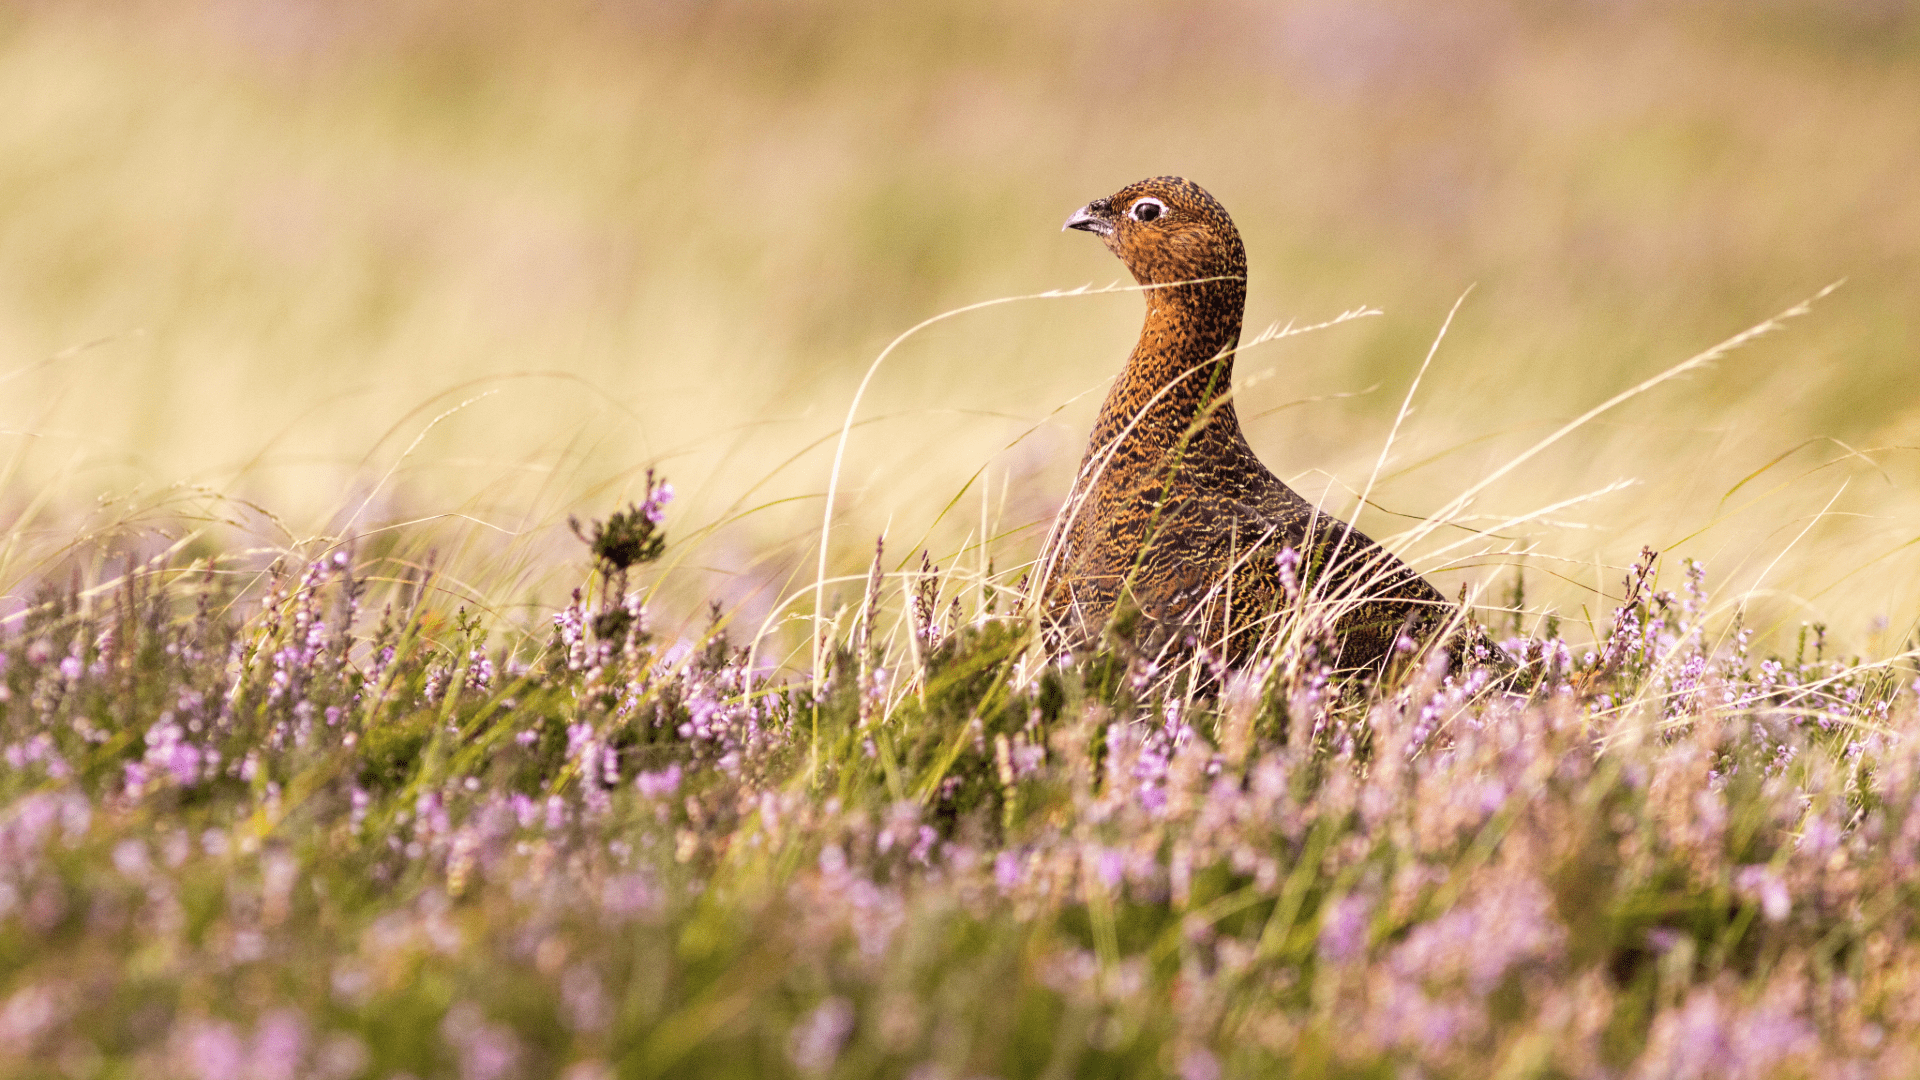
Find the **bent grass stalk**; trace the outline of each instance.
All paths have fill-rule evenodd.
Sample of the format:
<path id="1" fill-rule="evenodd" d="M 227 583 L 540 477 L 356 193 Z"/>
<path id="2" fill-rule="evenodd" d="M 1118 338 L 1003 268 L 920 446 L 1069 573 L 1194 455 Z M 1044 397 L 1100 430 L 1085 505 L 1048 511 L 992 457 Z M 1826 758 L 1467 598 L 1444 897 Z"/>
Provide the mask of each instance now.
<path id="1" fill-rule="evenodd" d="M 834 506 L 847 443 L 860 402 L 884 361 L 904 342 L 922 330 L 960 315 L 1002 305 L 1027 301 L 1147 291 L 1224 279 L 1211 277 L 1158 285 L 1108 286 L 1096 289 L 1089 286 L 996 298 L 973 303 L 935 315 L 916 324 L 893 339 L 869 365 L 848 405 L 846 417 L 841 426 L 830 470 L 820 533 L 815 592 L 816 618 L 824 609 L 824 589 Z M 813 651 L 813 669 L 816 680 L 821 676 L 822 662 L 821 649 L 817 644 Z"/>

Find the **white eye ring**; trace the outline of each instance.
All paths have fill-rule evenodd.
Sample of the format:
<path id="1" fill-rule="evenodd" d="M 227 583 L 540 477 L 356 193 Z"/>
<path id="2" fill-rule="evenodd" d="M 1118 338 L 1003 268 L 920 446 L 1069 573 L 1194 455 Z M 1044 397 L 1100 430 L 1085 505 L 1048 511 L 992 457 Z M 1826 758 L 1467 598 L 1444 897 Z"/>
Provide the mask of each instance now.
<path id="1" fill-rule="evenodd" d="M 1131 204 L 1127 215 L 1138 222 L 1150 222 L 1166 214 L 1167 208 L 1163 202 L 1154 197 L 1144 197 Z"/>

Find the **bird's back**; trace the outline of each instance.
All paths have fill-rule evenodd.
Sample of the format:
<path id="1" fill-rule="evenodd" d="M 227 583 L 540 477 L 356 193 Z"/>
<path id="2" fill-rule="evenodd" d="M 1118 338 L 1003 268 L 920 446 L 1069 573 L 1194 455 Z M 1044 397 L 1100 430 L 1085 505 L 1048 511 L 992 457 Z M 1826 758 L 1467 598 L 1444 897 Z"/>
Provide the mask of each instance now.
<path id="1" fill-rule="evenodd" d="M 1443 595 L 1366 535 L 1329 515 L 1291 489 L 1255 458 L 1234 424 L 1208 424 L 1181 453 L 1155 454 L 1122 444 L 1102 469 L 1098 441 L 1089 450 L 1083 479 L 1061 516 L 1053 583 L 1045 607 L 1058 635 L 1065 641 L 1090 641 L 1121 608 L 1138 611 L 1142 642 L 1152 649 L 1185 650 L 1189 640 L 1233 661 L 1254 651 L 1292 615 L 1306 615 L 1334 637 L 1340 666 L 1370 666 L 1385 658 L 1402 634 L 1420 639 L 1429 625 L 1453 612 Z"/>

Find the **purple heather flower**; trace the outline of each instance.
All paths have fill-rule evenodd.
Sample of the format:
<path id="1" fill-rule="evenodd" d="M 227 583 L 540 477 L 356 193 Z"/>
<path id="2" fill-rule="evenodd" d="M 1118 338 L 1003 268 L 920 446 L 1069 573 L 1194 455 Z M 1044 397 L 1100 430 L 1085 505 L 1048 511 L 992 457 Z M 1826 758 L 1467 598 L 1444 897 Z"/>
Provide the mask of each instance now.
<path id="1" fill-rule="evenodd" d="M 670 483 L 663 481 L 651 489 L 643 505 L 643 513 L 649 522 L 659 526 L 664 520 L 664 506 L 673 500 L 675 493 L 674 488 Z"/>
<path id="2" fill-rule="evenodd" d="M 440 698 L 446 681 L 447 669 L 442 665 L 434 665 L 428 670 L 422 690 L 423 699 L 430 703 L 437 702 Z"/>
<path id="3" fill-rule="evenodd" d="M 574 588 L 571 603 L 553 616 L 554 622 L 562 643 L 567 649 L 569 671 L 583 671 L 587 667 L 588 652 L 586 629 L 589 619 L 582 589 Z"/>
<path id="4" fill-rule="evenodd" d="M 642 772 L 636 775 L 634 782 L 636 789 L 642 797 L 650 799 L 662 799 L 672 795 L 678 790 L 682 776 L 681 766 L 675 763 L 662 770 L 655 772 Z"/>
<path id="5" fill-rule="evenodd" d="M 854 1028 L 856 1017 L 854 1007 L 845 998 L 833 997 L 821 1003 L 795 1026 L 789 1037 L 789 1057 L 801 1072 L 822 1075 L 832 1069 Z"/>
<path id="6" fill-rule="evenodd" d="M 117 871 L 125 877 L 136 880 L 144 879 L 151 868 L 151 861 L 145 841 L 130 837 L 116 845 L 112 853 L 112 861 Z"/>
<path id="7" fill-rule="evenodd" d="M 1798 847 L 1801 853 L 1814 860 L 1821 860 L 1836 848 L 1842 837 L 1842 829 L 1826 814 L 1811 814 L 1804 823 Z"/>
<path id="8" fill-rule="evenodd" d="M 488 1023 L 475 1005 L 463 1002 L 450 1009 L 441 1025 L 442 1036 L 455 1051 L 462 1080 L 507 1080 L 520 1074 L 521 1047 L 515 1034 L 504 1026 Z"/>
<path id="9" fill-rule="evenodd" d="M 568 741 L 566 755 L 570 760 L 582 756 L 582 752 L 592 745 L 594 733 L 592 725 L 585 723 L 570 724 L 567 729 Z"/>
<path id="10" fill-rule="evenodd" d="M 54 991 L 45 986 L 34 984 L 17 991 L 0 1006 L 0 1052 L 16 1058 L 26 1058 L 44 1033 L 62 1018 L 60 1002 Z"/>
<path id="11" fill-rule="evenodd" d="M 599 974 L 592 966 L 583 963 L 569 967 L 563 974 L 560 981 L 560 989 L 565 1021 L 574 1032 L 595 1032 L 605 1030 L 613 1020 L 613 1008 L 607 997 Z"/>
<path id="12" fill-rule="evenodd" d="M 1791 909 L 1791 896 L 1784 881 L 1772 867 L 1764 864 L 1744 866 L 1734 876 L 1734 889 L 1745 897 L 1758 901 L 1763 915 L 1771 922 L 1780 922 L 1787 917 Z"/>
<path id="13" fill-rule="evenodd" d="M 491 689 L 496 672 L 494 662 L 480 649 L 472 649 L 469 655 L 469 664 L 465 684 L 466 690 L 483 693 Z"/>
<path id="14" fill-rule="evenodd" d="M 185 1026 L 178 1038 L 178 1055 L 187 1072 L 204 1080 L 228 1080 L 245 1075 L 246 1053 L 244 1042 L 231 1024 L 218 1021 L 192 1021 Z"/>
<path id="15" fill-rule="evenodd" d="M 304 1017 L 294 1010 L 283 1009 L 268 1013 L 260 1022 L 253 1039 L 249 1075 L 254 1080 L 293 1080 L 299 1074 L 308 1039 L 308 1029 Z"/>
<path id="16" fill-rule="evenodd" d="M 838 877 L 847 873 L 847 862 L 845 852 L 838 844 L 829 843 L 822 848 L 818 858 L 818 864 L 822 874 L 831 877 Z"/>
<path id="17" fill-rule="evenodd" d="M 1664 955 L 1686 939 L 1686 935 L 1675 929 L 1663 926 L 1649 928 L 1645 933 L 1646 942 L 1655 952 Z"/>
<path id="18" fill-rule="evenodd" d="M 1010 892 L 1021 882 L 1024 876 L 1022 861 L 1014 852 L 1003 850 L 996 855 L 994 863 L 994 874 L 997 885 L 1003 893 Z"/>
<path id="19" fill-rule="evenodd" d="M 140 798 L 144 790 L 148 777 L 147 771 L 144 765 L 138 762 L 126 762 L 123 767 L 123 784 L 125 793 L 128 798 L 136 799 Z"/>
<path id="20" fill-rule="evenodd" d="M 1551 897 L 1539 883 L 1523 877 L 1491 885 L 1472 901 L 1460 904 L 1431 921 L 1417 925 L 1392 952 L 1389 964 L 1398 975 L 1411 981 L 1440 980 L 1462 977 L 1475 995 L 1483 996 L 1491 992 L 1510 968 L 1528 960 L 1557 955 L 1564 941 L 1564 928 L 1553 918 Z"/>
<path id="21" fill-rule="evenodd" d="M 1695 988 L 1682 1006 L 1662 1011 L 1651 1026 L 1646 1049 L 1628 1076 L 1633 1080 L 1716 1080 L 1723 1077 L 1746 1078 L 1788 1074 L 1783 1068 L 1792 1058 L 1806 1054 L 1814 1046 L 1815 1035 L 1805 1020 L 1765 1000 L 1750 1010 L 1732 1009 L 1713 989 Z"/>
<path id="22" fill-rule="evenodd" d="M 1284 547 L 1275 559 L 1281 584 L 1287 595 L 1291 597 L 1297 594 L 1300 589 L 1297 571 L 1301 561 L 1298 553 L 1291 547 Z"/>
<path id="23" fill-rule="evenodd" d="M 145 757 L 146 762 L 171 775 L 177 784 L 183 787 L 190 787 L 198 781 L 203 757 L 202 749 L 185 739 L 185 733 L 177 722 L 157 723 L 144 736 L 148 747 Z"/>
<path id="24" fill-rule="evenodd" d="M 922 865 L 928 865 L 934 847 L 938 840 L 938 832 L 932 826 L 922 825 L 918 830 L 916 842 L 909 854 L 911 860 Z"/>
<path id="25" fill-rule="evenodd" d="M 601 907 L 608 915 L 620 920 L 630 920 L 652 914 L 659 909 L 661 898 L 645 874 L 627 873 L 608 878 L 601 891 Z"/>
<path id="26" fill-rule="evenodd" d="M 1372 903 L 1366 897 L 1350 894 L 1332 903 L 1322 920 L 1318 941 L 1319 955 L 1326 961 L 1336 964 L 1345 963 L 1363 956 L 1367 950 Z"/>
<path id="27" fill-rule="evenodd" d="M 1179 1065 L 1179 1080 L 1220 1080 L 1223 1074 L 1222 1068 L 1217 1058 L 1205 1048 L 1194 1048 L 1182 1055 Z"/>

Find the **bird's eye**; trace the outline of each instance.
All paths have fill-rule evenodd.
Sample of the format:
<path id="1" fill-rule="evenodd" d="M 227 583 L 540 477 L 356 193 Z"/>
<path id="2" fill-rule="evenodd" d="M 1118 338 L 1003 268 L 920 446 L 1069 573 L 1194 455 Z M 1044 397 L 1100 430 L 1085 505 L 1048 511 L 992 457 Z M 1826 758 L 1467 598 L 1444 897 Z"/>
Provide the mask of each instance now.
<path id="1" fill-rule="evenodd" d="M 1156 219 L 1165 212 L 1165 206 L 1159 200 L 1152 198 L 1143 198 L 1132 204 L 1129 213 L 1131 217 L 1140 222 L 1150 222 Z"/>

